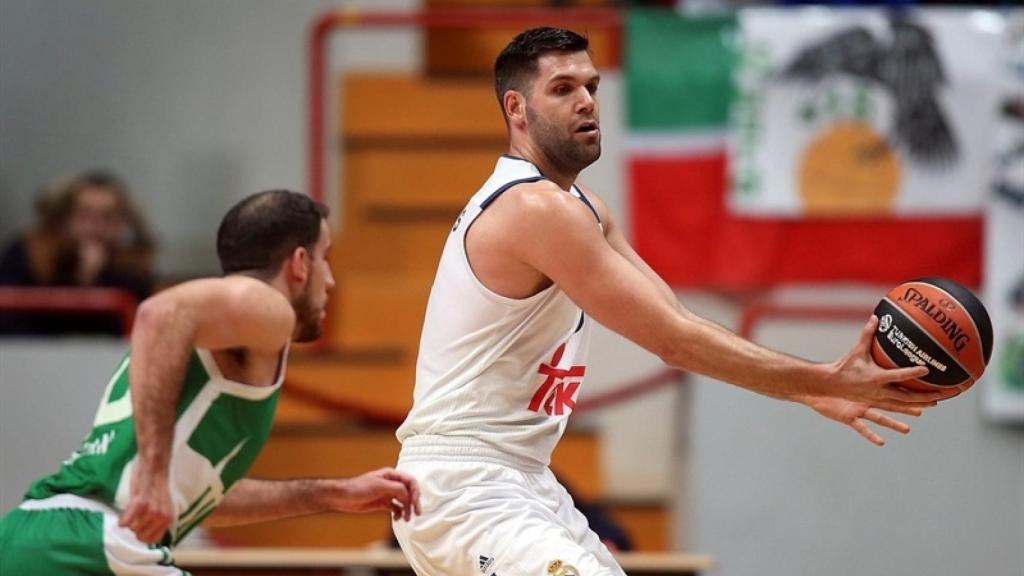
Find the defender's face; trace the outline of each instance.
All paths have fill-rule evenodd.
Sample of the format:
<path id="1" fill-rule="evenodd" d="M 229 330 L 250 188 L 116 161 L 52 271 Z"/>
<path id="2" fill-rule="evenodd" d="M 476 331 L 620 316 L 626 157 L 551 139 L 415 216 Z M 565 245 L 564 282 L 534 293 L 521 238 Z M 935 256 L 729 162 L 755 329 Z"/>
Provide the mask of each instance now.
<path id="1" fill-rule="evenodd" d="M 538 59 L 538 71 L 531 85 L 526 108 L 529 135 L 550 160 L 564 171 L 578 172 L 598 159 L 601 152 L 601 134 L 599 124 L 599 106 L 596 98 L 600 77 L 588 54 L 583 51 L 568 53 L 549 53 Z"/>
<path id="2" fill-rule="evenodd" d="M 293 303 L 297 319 L 295 342 L 307 342 L 315 340 L 322 334 L 329 292 L 335 285 L 329 259 L 329 254 L 331 247 L 331 235 L 325 219 L 321 220 L 320 235 L 316 245 L 308 252 L 309 264 L 309 274 L 305 285 Z"/>

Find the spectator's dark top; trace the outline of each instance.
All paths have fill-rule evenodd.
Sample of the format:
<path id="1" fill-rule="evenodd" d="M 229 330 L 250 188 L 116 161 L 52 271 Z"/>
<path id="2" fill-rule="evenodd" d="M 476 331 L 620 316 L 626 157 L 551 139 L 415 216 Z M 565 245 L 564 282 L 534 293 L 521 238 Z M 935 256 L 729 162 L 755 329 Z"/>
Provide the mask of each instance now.
<path id="1" fill-rule="evenodd" d="M 81 334 L 118 336 L 122 334 L 122 324 L 118 315 L 112 313 L 10 312 L 0 310 L 0 336 L 23 335 L 72 335 Z M 18 238 L 8 245 L 0 258 L 0 285 L 28 287 L 76 287 L 69 273 L 60 274 L 51 282 L 40 281 L 33 274 L 25 238 Z M 140 302 L 152 292 L 152 279 L 108 265 L 99 275 L 93 287 L 118 288 L 131 292 Z M 57 268 L 64 270 L 74 270 L 75 261 L 65 256 L 58 259 Z"/>

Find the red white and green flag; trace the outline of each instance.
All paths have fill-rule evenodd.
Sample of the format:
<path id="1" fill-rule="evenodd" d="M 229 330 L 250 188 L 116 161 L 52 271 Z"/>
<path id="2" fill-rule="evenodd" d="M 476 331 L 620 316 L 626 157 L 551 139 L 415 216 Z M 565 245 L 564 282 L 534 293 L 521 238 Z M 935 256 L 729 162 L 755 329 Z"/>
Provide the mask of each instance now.
<path id="1" fill-rule="evenodd" d="M 971 58 L 943 60 L 941 70 L 896 51 L 897 27 L 905 24 L 903 40 L 931 41 L 935 60 L 952 40 L 965 40 L 955 21 L 891 22 L 882 13 L 762 10 L 743 11 L 740 16 L 684 17 L 668 11 L 634 10 L 628 17 L 626 59 L 632 228 L 637 251 L 672 285 L 742 288 L 793 282 L 863 281 L 893 283 L 924 275 L 949 276 L 973 286 L 979 284 L 982 242 L 981 205 L 988 175 L 983 86 L 979 89 L 977 74 L 959 71 Z M 897 110 L 893 92 L 910 101 Z M 931 132 L 909 130 L 932 121 Z M 973 96 L 977 111 L 963 104 Z"/>

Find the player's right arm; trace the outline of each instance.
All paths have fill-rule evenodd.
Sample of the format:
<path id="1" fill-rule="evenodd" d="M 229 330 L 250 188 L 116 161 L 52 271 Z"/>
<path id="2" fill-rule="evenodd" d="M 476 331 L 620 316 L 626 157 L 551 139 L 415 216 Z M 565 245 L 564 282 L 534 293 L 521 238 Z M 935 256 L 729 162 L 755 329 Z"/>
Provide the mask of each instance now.
<path id="1" fill-rule="evenodd" d="M 137 463 L 132 477 L 130 500 L 121 518 L 120 525 L 130 527 L 142 542 L 157 543 L 173 521 L 173 510 L 169 492 L 169 467 L 176 408 L 189 358 L 194 347 L 217 350 L 241 348 L 271 354 L 279 352 L 289 341 L 295 324 L 294 311 L 285 296 L 264 282 L 243 276 L 190 281 L 159 293 L 143 302 L 138 309 L 131 339 L 131 356 L 129 375 L 133 417 L 138 448 Z"/>
<path id="2" fill-rule="evenodd" d="M 839 397 L 877 407 L 926 405 L 942 397 L 937 393 L 901 390 L 891 384 L 925 375 L 924 367 L 886 370 L 872 363 L 861 341 L 852 353 L 833 363 L 813 363 L 761 347 L 699 317 L 680 305 L 674 306 L 660 289 L 624 256 L 611 247 L 602 234 L 589 210 L 579 201 L 544 181 L 512 188 L 488 209 L 505 224 L 501 250 L 518 264 L 529 266 L 555 282 L 576 304 L 602 324 L 637 343 L 674 367 L 703 374 L 770 396 L 803 402 L 809 397 Z"/>

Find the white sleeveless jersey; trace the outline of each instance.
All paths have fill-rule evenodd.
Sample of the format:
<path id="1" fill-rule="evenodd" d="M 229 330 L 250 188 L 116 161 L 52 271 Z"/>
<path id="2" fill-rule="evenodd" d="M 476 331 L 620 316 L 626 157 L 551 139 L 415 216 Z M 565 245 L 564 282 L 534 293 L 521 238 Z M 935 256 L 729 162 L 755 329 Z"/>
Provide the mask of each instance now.
<path id="1" fill-rule="evenodd" d="M 488 290 L 472 272 L 465 248 L 465 234 L 486 207 L 514 185 L 545 179 L 530 161 L 502 155 L 491 176 L 469 202 L 457 220 L 447 240 L 429 298 L 419 350 L 413 408 L 396 434 L 403 445 L 402 458 L 458 459 L 487 460 L 529 469 L 547 466 L 552 451 L 566 427 L 586 371 L 586 359 L 592 321 L 555 285 L 522 300 L 505 297 Z M 573 185 L 571 193 L 598 215 L 580 190 Z"/>

